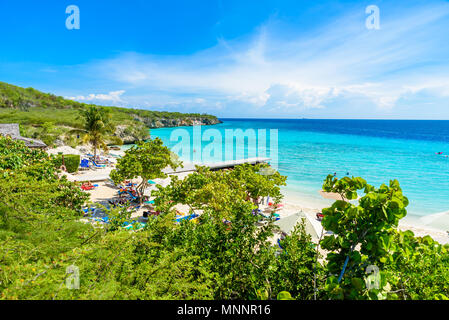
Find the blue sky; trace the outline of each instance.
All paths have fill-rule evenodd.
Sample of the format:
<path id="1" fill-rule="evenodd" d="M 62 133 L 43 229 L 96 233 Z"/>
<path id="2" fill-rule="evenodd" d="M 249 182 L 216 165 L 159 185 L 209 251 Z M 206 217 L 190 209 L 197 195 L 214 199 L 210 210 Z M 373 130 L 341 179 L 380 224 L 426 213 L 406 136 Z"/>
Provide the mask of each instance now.
<path id="1" fill-rule="evenodd" d="M 341 1 L 224 0 L 154 1 L 147 0 L 45 1 L 1 0 L 0 5 L 0 28 L 2 35 L 0 46 L 0 80 L 25 87 L 32 87 L 83 102 L 158 110 L 210 113 L 221 117 L 334 118 L 433 119 L 449 119 L 449 2 L 441 0 Z M 377 5 L 380 11 L 380 30 L 368 30 L 365 25 L 367 5 Z M 65 25 L 68 5 L 77 5 L 80 10 L 80 30 L 68 30 Z"/>

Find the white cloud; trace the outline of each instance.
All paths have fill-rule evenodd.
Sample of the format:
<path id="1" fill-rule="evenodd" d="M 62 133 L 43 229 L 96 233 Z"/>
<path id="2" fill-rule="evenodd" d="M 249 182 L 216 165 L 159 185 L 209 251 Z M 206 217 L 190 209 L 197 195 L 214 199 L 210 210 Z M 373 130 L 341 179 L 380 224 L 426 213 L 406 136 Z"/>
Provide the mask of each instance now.
<path id="1" fill-rule="evenodd" d="M 266 91 L 268 98 L 266 101 L 266 106 L 277 108 L 294 108 L 301 110 L 311 108 L 323 108 L 322 103 L 328 99 L 335 96 L 333 88 L 304 86 L 294 83 L 288 84 L 274 84 Z"/>
<path id="2" fill-rule="evenodd" d="M 160 56 L 126 53 L 112 59 L 89 65 L 89 71 L 128 89 L 127 100 L 135 105 L 183 106 L 245 112 L 256 116 L 261 109 L 288 113 L 328 109 L 332 109 L 334 104 L 347 105 L 360 101 L 369 102 L 379 114 L 390 114 L 402 100 L 424 92 L 430 97 L 449 97 L 449 66 L 445 59 L 449 53 L 447 42 L 447 30 L 449 14 L 449 4 L 438 1 L 425 7 L 404 8 L 400 11 L 384 15 L 382 10 L 381 30 L 367 30 L 358 11 L 329 23 L 318 30 L 287 37 L 269 21 L 254 34 L 242 39 L 228 41 L 221 39 L 215 47 L 187 56 Z M 120 103 L 123 90 L 103 95 L 93 94 L 73 98 L 77 100 L 108 100 Z M 244 108 L 232 107 L 235 105 L 248 106 Z"/>
<path id="3" fill-rule="evenodd" d="M 107 94 L 90 94 L 86 96 L 80 95 L 79 96 L 67 97 L 65 98 L 77 101 L 90 101 L 88 102 L 97 101 L 110 101 L 116 103 L 122 102 L 124 101 L 120 98 L 125 92 L 125 90 L 117 90 L 119 91 L 114 91 L 110 92 Z"/>

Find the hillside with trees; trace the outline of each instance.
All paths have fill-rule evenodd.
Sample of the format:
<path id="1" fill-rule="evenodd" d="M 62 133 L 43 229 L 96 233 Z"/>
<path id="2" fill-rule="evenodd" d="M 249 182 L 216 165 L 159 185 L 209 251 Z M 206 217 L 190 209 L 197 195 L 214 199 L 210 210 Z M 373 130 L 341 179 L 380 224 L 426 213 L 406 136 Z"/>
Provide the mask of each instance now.
<path id="1" fill-rule="evenodd" d="M 0 82 L 0 123 L 20 123 L 21 134 L 25 137 L 40 139 L 49 145 L 76 145 L 81 141 L 75 136 L 68 133 L 74 129 L 83 129 L 83 120 L 79 117 L 80 113 L 91 105 L 67 99 L 48 93 L 44 93 L 32 88 L 24 88 Z M 198 124 L 205 125 L 216 124 L 220 122 L 215 116 L 204 114 L 155 111 L 108 106 L 103 108 L 108 110 L 111 115 L 111 121 L 114 126 L 116 139 L 109 139 L 108 144 L 130 143 L 149 138 L 149 128 L 187 126 Z"/>

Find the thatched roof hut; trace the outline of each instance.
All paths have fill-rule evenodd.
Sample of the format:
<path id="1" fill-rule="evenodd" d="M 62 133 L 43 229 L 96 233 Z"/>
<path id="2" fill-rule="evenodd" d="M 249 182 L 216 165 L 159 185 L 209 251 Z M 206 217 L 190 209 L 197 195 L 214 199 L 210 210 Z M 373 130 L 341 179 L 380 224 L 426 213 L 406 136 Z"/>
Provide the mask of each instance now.
<path id="1" fill-rule="evenodd" d="M 35 148 L 46 148 L 47 146 L 45 143 L 40 140 L 36 139 L 29 138 L 23 137 L 20 135 L 19 124 L 15 123 L 11 124 L 0 124 L 0 135 L 7 137 L 8 136 L 15 140 L 19 140 L 25 142 L 26 147 Z"/>

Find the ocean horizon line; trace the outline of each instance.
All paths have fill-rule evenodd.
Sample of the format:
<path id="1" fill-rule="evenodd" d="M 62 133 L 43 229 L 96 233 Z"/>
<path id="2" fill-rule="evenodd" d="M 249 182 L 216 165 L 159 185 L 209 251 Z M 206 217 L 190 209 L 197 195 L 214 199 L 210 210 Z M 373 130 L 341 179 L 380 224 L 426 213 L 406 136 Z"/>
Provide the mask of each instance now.
<path id="1" fill-rule="evenodd" d="M 258 117 L 217 117 L 220 120 L 309 120 L 332 121 L 392 121 L 427 121 L 444 122 L 449 121 L 449 119 L 381 119 L 365 118 L 361 119 L 353 118 L 272 118 L 268 117 L 264 118 Z"/>

